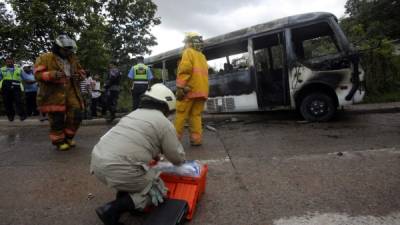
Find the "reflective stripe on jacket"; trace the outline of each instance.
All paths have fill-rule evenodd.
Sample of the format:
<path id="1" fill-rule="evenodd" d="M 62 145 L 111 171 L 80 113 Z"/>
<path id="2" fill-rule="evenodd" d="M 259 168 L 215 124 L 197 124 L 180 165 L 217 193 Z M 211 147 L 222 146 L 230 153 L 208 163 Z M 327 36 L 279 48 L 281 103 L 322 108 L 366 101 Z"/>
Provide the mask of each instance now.
<path id="1" fill-rule="evenodd" d="M 63 64 L 57 56 L 50 52 L 40 55 L 37 59 L 34 68 L 34 74 L 39 86 L 39 90 L 37 96 L 37 102 L 39 107 L 42 112 L 50 112 L 65 111 L 67 82 L 70 82 L 74 90 L 74 92 L 79 100 L 81 107 L 83 107 L 83 103 L 80 91 L 79 80 L 65 77 L 60 79 L 56 79 L 56 71 L 64 71 L 64 67 Z M 85 73 L 76 59 L 73 55 L 68 61 L 71 66 L 71 75 L 77 74 L 84 75 Z"/>
<path id="2" fill-rule="evenodd" d="M 176 86 L 181 88 L 188 87 L 190 88 L 190 90 L 185 97 L 189 98 L 202 98 L 207 99 L 209 94 L 208 71 L 208 66 L 207 61 L 205 57 L 201 52 L 196 50 L 192 48 L 186 48 L 183 52 L 181 61 L 178 68 L 177 78 L 176 82 Z"/>

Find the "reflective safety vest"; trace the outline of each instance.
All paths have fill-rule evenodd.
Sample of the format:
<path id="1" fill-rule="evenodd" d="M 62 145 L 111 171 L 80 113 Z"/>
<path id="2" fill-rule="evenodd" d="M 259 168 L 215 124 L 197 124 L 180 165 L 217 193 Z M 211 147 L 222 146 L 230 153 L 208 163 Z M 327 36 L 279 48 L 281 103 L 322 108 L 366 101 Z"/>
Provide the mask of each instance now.
<path id="1" fill-rule="evenodd" d="M 24 90 L 22 82 L 22 76 L 21 78 L 22 70 L 18 67 L 14 66 L 14 70 L 12 74 L 8 69 L 7 71 L 7 67 L 2 67 L 1 69 L 2 79 L 0 82 L 0 89 L 1 89 L 3 85 L 3 81 L 15 81 L 15 85 L 19 85 L 22 92 Z"/>
<path id="2" fill-rule="evenodd" d="M 148 81 L 148 79 L 147 72 L 148 68 L 145 64 L 139 63 L 133 67 L 135 73 L 134 76 L 134 81 Z"/>

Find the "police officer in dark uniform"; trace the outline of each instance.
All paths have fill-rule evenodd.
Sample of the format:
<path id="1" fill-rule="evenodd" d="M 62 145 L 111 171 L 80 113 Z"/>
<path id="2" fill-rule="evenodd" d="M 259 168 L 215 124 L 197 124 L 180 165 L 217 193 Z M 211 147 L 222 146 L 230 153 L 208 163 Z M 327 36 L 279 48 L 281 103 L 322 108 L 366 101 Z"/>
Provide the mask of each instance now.
<path id="1" fill-rule="evenodd" d="M 140 57 L 137 57 L 137 64 L 133 66 L 129 72 L 128 76 L 132 81 L 132 88 L 133 110 L 136 110 L 138 107 L 140 102 L 140 98 L 145 92 L 148 89 L 150 81 L 154 78 L 153 77 L 150 67 L 146 66 L 144 63 L 144 59 L 142 56 L 138 56 Z"/>
<path id="2" fill-rule="evenodd" d="M 6 60 L 6 65 L 0 69 L 0 89 L 2 93 L 5 108 L 8 119 L 11 123 L 14 119 L 16 111 L 19 116 L 21 121 L 26 120 L 26 115 L 24 110 L 24 106 L 22 98 L 23 94 L 23 90 L 24 90 L 22 82 L 22 70 L 16 65 L 14 65 L 14 60 L 9 56 Z"/>
<path id="3" fill-rule="evenodd" d="M 106 78 L 105 85 L 106 102 L 105 109 L 103 109 L 103 114 L 107 112 L 108 111 L 110 111 L 110 115 L 107 119 L 107 122 L 111 122 L 115 119 L 115 115 L 117 108 L 118 98 L 120 90 L 121 73 L 117 67 L 116 62 L 111 62 L 109 65 L 109 72 Z"/>

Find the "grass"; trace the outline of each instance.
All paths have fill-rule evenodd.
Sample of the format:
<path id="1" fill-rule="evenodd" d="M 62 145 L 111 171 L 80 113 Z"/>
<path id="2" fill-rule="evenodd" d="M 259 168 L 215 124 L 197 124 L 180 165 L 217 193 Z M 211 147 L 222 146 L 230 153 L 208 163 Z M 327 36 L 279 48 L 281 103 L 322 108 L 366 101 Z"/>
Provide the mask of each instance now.
<path id="1" fill-rule="evenodd" d="M 124 91 L 124 90 L 120 92 L 118 100 L 117 112 L 122 113 L 127 113 L 132 111 L 132 97 L 130 92 L 128 91 Z"/>

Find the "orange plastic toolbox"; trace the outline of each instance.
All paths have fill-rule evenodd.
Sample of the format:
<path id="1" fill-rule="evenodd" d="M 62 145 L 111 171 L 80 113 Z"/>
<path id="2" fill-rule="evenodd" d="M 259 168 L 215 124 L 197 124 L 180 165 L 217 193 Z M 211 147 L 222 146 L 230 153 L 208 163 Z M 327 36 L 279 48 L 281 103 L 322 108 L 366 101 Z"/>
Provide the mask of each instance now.
<path id="1" fill-rule="evenodd" d="M 198 201 L 202 195 L 205 191 L 206 183 L 206 178 L 208 170 L 208 166 L 203 164 L 200 175 L 199 177 L 195 177 L 181 176 L 169 173 L 162 173 L 160 176 L 164 182 L 168 189 L 168 197 L 172 199 L 179 199 L 187 201 L 189 208 L 186 219 L 191 220 L 195 211 L 196 205 Z"/>

